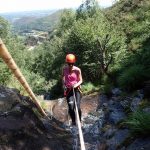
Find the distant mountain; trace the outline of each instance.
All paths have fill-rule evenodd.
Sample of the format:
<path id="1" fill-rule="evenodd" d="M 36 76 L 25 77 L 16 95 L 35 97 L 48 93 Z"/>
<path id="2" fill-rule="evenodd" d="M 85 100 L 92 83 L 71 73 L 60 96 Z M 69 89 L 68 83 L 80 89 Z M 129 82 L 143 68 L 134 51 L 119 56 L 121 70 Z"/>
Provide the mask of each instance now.
<path id="1" fill-rule="evenodd" d="M 23 17 L 19 19 L 16 19 L 13 23 L 13 30 L 16 32 L 21 33 L 25 31 L 37 30 L 41 31 L 45 31 L 47 32 L 53 30 L 54 27 L 57 23 L 58 22 L 63 10 L 59 10 L 49 15 L 43 17 L 33 16 L 29 16 Z"/>
<path id="2" fill-rule="evenodd" d="M 35 11 L 30 11 L 16 12 L 2 13 L 0 13 L 0 17 L 1 15 L 3 17 L 11 23 L 12 23 L 17 20 L 22 18 L 23 17 L 36 17 L 37 18 L 46 16 L 51 14 L 57 11 L 58 10 L 33 10 Z"/>

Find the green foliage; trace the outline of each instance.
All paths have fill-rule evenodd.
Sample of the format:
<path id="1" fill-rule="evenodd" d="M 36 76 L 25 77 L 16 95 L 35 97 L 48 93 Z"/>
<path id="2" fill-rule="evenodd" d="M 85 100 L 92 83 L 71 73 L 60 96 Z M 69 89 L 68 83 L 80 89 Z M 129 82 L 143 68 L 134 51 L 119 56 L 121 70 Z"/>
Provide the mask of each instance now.
<path id="1" fill-rule="evenodd" d="M 91 27 L 92 23 L 92 19 L 91 21 L 90 19 L 85 21 L 81 20 L 79 21 L 74 23 L 74 26 L 73 26 L 66 43 L 65 49 L 65 53 L 75 53 L 77 57 L 77 65 L 79 65 L 81 67 L 84 78 L 85 79 L 87 79 L 89 75 L 90 76 L 89 72 L 93 74 L 94 72 L 93 68 L 98 68 L 98 67 L 95 61 L 93 63 L 94 58 L 94 54 L 92 54 L 92 50 L 94 49 L 94 32 Z M 95 73 L 99 73 L 99 71 L 95 72 Z M 94 75 L 97 76 L 96 74 Z"/>
<path id="2" fill-rule="evenodd" d="M 58 16 L 62 16 L 61 17 L 57 25 L 58 18 L 56 14 L 36 20 L 27 18 L 27 22 L 24 22 L 24 27 L 20 30 L 32 29 L 34 28 L 49 31 L 50 34 L 49 39 L 37 47 L 32 51 L 27 51 L 23 43 L 23 39 L 9 35 L 9 26 L 5 20 L 0 18 L 0 36 L 6 37 L 6 45 L 19 67 L 23 68 L 22 71 L 25 72 L 27 78 L 35 92 L 39 93 L 44 90 L 52 92 L 53 97 L 61 96 L 61 82 L 60 80 L 61 70 L 65 62 L 65 55 L 68 53 L 74 53 L 77 57 L 76 65 L 80 67 L 82 72 L 83 78 L 86 84 L 82 86 L 85 88 L 85 93 L 94 89 L 95 87 L 95 83 L 101 84 L 101 91 L 108 93 L 113 86 L 119 86 L 126 89 L 131 90 L 141 87 L 143 82 L 150 79 L 150 45 L 149 47 L 150 39 L 150 4 L 149 0 L 121 0 L 111 7 L 103 10 L 97 4 L 96 0 L 87 0 L 75 11 L 70 9 L 61 11 Z M 0 79 L 0 83 L 7 84 L 11 78 L 10 73 L 1 60 L 0 65 L 0 72 L 3 77 Z M 31 25 L 29 28 L 27 24 Z"/>
<path id="3" fill-rule="evenodd" d="M 32 72 L 28 71 L 30 70 L 20 69 L 23 71 L 21 71 L 25 78 L 28 83 L 33 91 L 34 92 L 37 94 L 40 94 L 45 92 L 46 90 L 46 84 L 45 79 L 38 74 L 36 74 Z M 22 94 L 27 95 L 27 93 L 23 87 L 20 83 L 14 76 L 14 75 L 11 74 L 9 78 L 9 79 L 6 80 L 6 85 L 9 87 L 18 89 Z M 4 85 L 3 82 L 2 85 Z"/>
<path id="4" fill-rule="evenodd" d="M 117 73 L 116 76 L 117 81 L 118 79 L 118 84 L 122 87 L 127 88 L 125 89 L 139 88 L 139 86 L 143 84 L 141 83 L 143 82 L 150 79 L 150 73 L 149 69 L 150 63 L 149 59 L 150 55 L 149 47 L 150 25 L 149 27 L 150 19 L 149 11 L 150 9 L 150 2 L 147 0 L 132 0 L 134 1 L 128 0 L 121 0 L 112 7 L 105 12 L 105 14 L 110 22 L 115 25 L 118 30 L 119 31 L 123 31 L 124 35 L 126 39 L 127 49 L 128 51 L 122 53 L 119 49 L 120 56 L 114 61 L 116 63 L 113 65 L 111 65 L 111 73 Z M 120 66 L 117 69 L 117 71 L 115 66 Z M 121 59 L 119 58 L 121 55 Z"/>
<path id="5" fill-rule="evenodd" d="M 88 94 L 99 90 L 99 87 L 94 85 L 93 83 L 89 82 L 88 83 L 84 83 L 81 87 L 81 89 L 83 93 L 84 94 Z"/>
<path id="6" fill-rule="evenodd" d="M 81 4 L 77 10 L 76 17 L 77 21 L 79 19 L 86 19 L 90 17 L 93 17 L 99 8 L 98 6 L 98 2 L 95 0 L 86 0 L 85 2 Z"/>
<path id="7" fill-rule="evenodd" d="M 145 135 L 149 136 L 150 132 L 150 114 L 142 111 L 139 111 L 135 112 L 131 115 L 130 116 L 125 122 L 126 125 L 130 128 L 132 133 L 136 135 Z"/>
<path id="8" fill-rule="evenodd" d="M 27 81 L 31 87 L 33 91 L 34 92 L 38 94 L 40 94 L 44 92 L 45 91 L 46 91 L 45 87 L 46 83 L 45 82 L 45 78 L 42 77 L 38 74 L 36 74 L 27 70 L 23 70 L 22 72 L 24 75 Z"/>
<path id="9" fill-rule="evenodd" d="M 62 79 L 61 81 L 60 79 L 56 81 L 54 85 L 50 88 L 51 96 L 52 99 L 55 99 L 59 97 L 63 97 L 63 92 L 62 83 Z"/>
<path id="10" fill-rule="evenodd" d="M 27 53 L 25 53 L 25 47 L 22 42 L 18 37 L 14 36 L 11 36 L 10 33 L 8 37 L 8 34 L 6 39 L 4 39 L 5 43 L 6 46 L 8 50 L 12 56 L 14 60 L 17 64 L 20 68 L 20 66 L 24 67 L 26 66 L 25 61 L 23 58 L 26 58 Z M 8 67 L 0 57 L 0 74 L 1 72 L 0 84 L 5 85 L 6 85 L 9 83 L 7 82 L 11 80 L 12 73 L 11 72 L 8 68 Z"/>
<path id="11" fill-rule="evenodd" d="M 23 41 L 16 36 L 11 36 L 7 38 L 6 46 L 8 50 L 19 67 L 24 67 L 26 66 L 26 62 L 25 61 L 26 57 L 28 54 L 26 51 L 25 44 L 24 46 Z M 29 60 L 28 61 L 29 63 Z"/>
<path id="12" fill-rule="evenodd" d="M 100 92 L 105 94 L 110 95 L 111 93 L 111 91 L 113 87 L 112 83 L 106 83 L 102 85 L 102 83 L 100 87 Z"/>
<path id="13" fill-rule="evenodd" d="M 5 39 L 7 36 L 9 32 L 9 28 L 10 28 L 8 21 L 7 21 L 3 18 L 0 16 L 0 38 Z"/>
<path id="14" fill-rule="evenodd" d="M 32 67 L 35 73 L 38 73 L 45 78 L 47 79 L 45 80 L 54 79 L 58 79 L 61 72 L 62 62 L 64 62 L 63 58 L 62 60 L 63 55 L 61 47 L 62 47 L 62 42 L 63 42 L 60 38 L 56 37 L 49 42 L 46 42 L 41 45 L 36 49 L 32 52 L 34 53 L 36 52 L 37 54 L 34 59 L 34 63 Z"/>
<path id="15" fill-rule="evenodd" d="M 69 31 L 72 26 L 75 20 L 75 12 L 73 10 L 69 9 L 64 9 L 61 15 L 60 22 L 59 20 L 58 27 L 58 32 L 57 30 L 58 34 L 64 34 L 64 32 L 68 32 L 68 29 Z"/>
<path id="16" fill-rule="evenodd" d="M 92 81 L 97 79 L 95 78 L 100 78 L 100 76 L 103 70 L 100 68 L 103 68 L 102 65 L 108 64 L 110 65 L 115 60 L 119 61 L 119 60 L 124 57 L 120 55 L 122 52 L 124 56 L 125 47 L 125 37 L 124 39 L 122 35 L 117 34 L 117 33 L 114 27 L 113 31 L 112 28 L 108 21 L 104 15 L 99 8 L 99 12 L 98 9 L 94 16 L 86 18 L 87 19 L 80 19 L 75 22 L 72 27 L 66 43 L 65 44 L 67 45 L 65 49 L 66 53 L 70 52 L 76 54 L 78 59 L 77 63 L 78 63 L 83 71 L 83 75 L 86 80 L 90 80 Z M 111 37 L 107 43 L 104 42 L 108 39 L 106 39 L 107 36 Z M 100 40 L 102 45 L 98 45 L 97 41 Z M 112 60 L 110 63 L 109 61 L 111 56 L 112 56 Z M 106 70 L 109 70 L 108 66 Z M 88 76 L 88 75 L 90 71 L 90 76 Z M 105 49 L 105 54 L 104 52 Z"/>
<path id="17" fill-rule="evenodd" d="M 134 89 L 135 89 L 141 85 L 142 81 L 144 81 L 145 77 L 145 71 L 144 66 L 140 65 L 135 65 L 131 66 L 123 71 L 123 73 L 119 76 L 118 80 L 118 84 L 122 87 L 129 90 Z"/>
<path id="18" fill-rule="evenodd" d="M 0 76 L 1 74 L 0 80 L 0 84 L 3 85 L 7 85 L 7 82 L 10 77 L 11 74 L 9 70 L 6 65 L 5 65 L 3 61 L 2 62 L 0 58 Z"/>

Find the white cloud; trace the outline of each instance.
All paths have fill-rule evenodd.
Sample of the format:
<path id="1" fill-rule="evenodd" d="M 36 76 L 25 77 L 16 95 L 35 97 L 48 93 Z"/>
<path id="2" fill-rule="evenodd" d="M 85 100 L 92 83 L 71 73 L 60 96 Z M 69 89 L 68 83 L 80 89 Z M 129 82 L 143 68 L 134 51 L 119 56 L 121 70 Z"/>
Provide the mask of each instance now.
<path id="1" fill-rule="evenodd" d="M 63 8 L 75 8 L 79 7 L 82 2 L 86 0 L 0 0 L 0 12 L 10 12 L 18 11 L 35 10 L 50 9 Z M 112 0 L 98 0 L 101 6 L 110 6 L 112 2 Z"/>

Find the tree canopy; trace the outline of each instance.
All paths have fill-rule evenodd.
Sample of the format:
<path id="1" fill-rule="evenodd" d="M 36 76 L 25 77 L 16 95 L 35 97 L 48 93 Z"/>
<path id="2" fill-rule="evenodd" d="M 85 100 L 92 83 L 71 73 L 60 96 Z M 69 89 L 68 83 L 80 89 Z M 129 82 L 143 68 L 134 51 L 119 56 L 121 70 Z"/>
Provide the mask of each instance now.
<path id="1" fill-rule="evenodd" d="M 23 69 L 34 89 L 37 93 L 43 90 L 53 91 L 53 96 L 60 96 L 56 91 L 60 91 L 61 87 L 61 70 L 65 62 L 65 55 L 69 53 L 74 53 L 77 57 L 77 65 L 81 68 L 83 76 L 84 83 L 92 82 L 96 85 L 115 86 L 119 86 L 125 89 L 130 90 L 141 87 L 145 81 L 150 80 L 150 53 L 149 49 L 150 35 L 150 4 L 149 0 L 121 0 L 115 3 L 112 7 L 103 9 L 100 8 L 96 0 L 86 0 L 76 11 L 71 9 L 64 10 L 58 23 L 53 31 L 49 32 L 49 39 L 31 51 L 27 51 L 22 40 L 19 38 L 11 35 L 7 43 L 7 45 L 17 62 Z M 7 38 L 9 31 L 9 24 L 2 18 L 0 18 L 0 37 Z M 6 77 L 9 73 L 7 69 L 2 70 L 6 70 L 3 73 Z M 33 80 L 36 76 L 39 80 L 39 84 L 34 84 L 38 81 Z M 1 67 L 5 68 L 1 62 Z M 1 83 L 5 80 L 2 78 Z M 41 84 L 43 88 L 40 88 Z"/>

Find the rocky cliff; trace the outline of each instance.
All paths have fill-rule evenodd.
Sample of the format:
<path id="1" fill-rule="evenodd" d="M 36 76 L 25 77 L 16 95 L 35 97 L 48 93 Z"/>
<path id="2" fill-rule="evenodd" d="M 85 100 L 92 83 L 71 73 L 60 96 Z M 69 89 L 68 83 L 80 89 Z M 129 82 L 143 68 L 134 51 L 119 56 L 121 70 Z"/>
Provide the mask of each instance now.
<path id="1" fill-rule="evenodd" d="M 61 123 L 55 119 L 51 120 L 40 119 L 36 109 L 34 105 L 30 100 L 28 97 L 25 97 L 19 94 L 19 91 L 1 86 L 0 87 L 0 149 L 3 150 L 34 150 L 32 149 L 41 150 L 70 150 L 71 148 L 71 140 L 70 133 L 61 128 Z"/>

